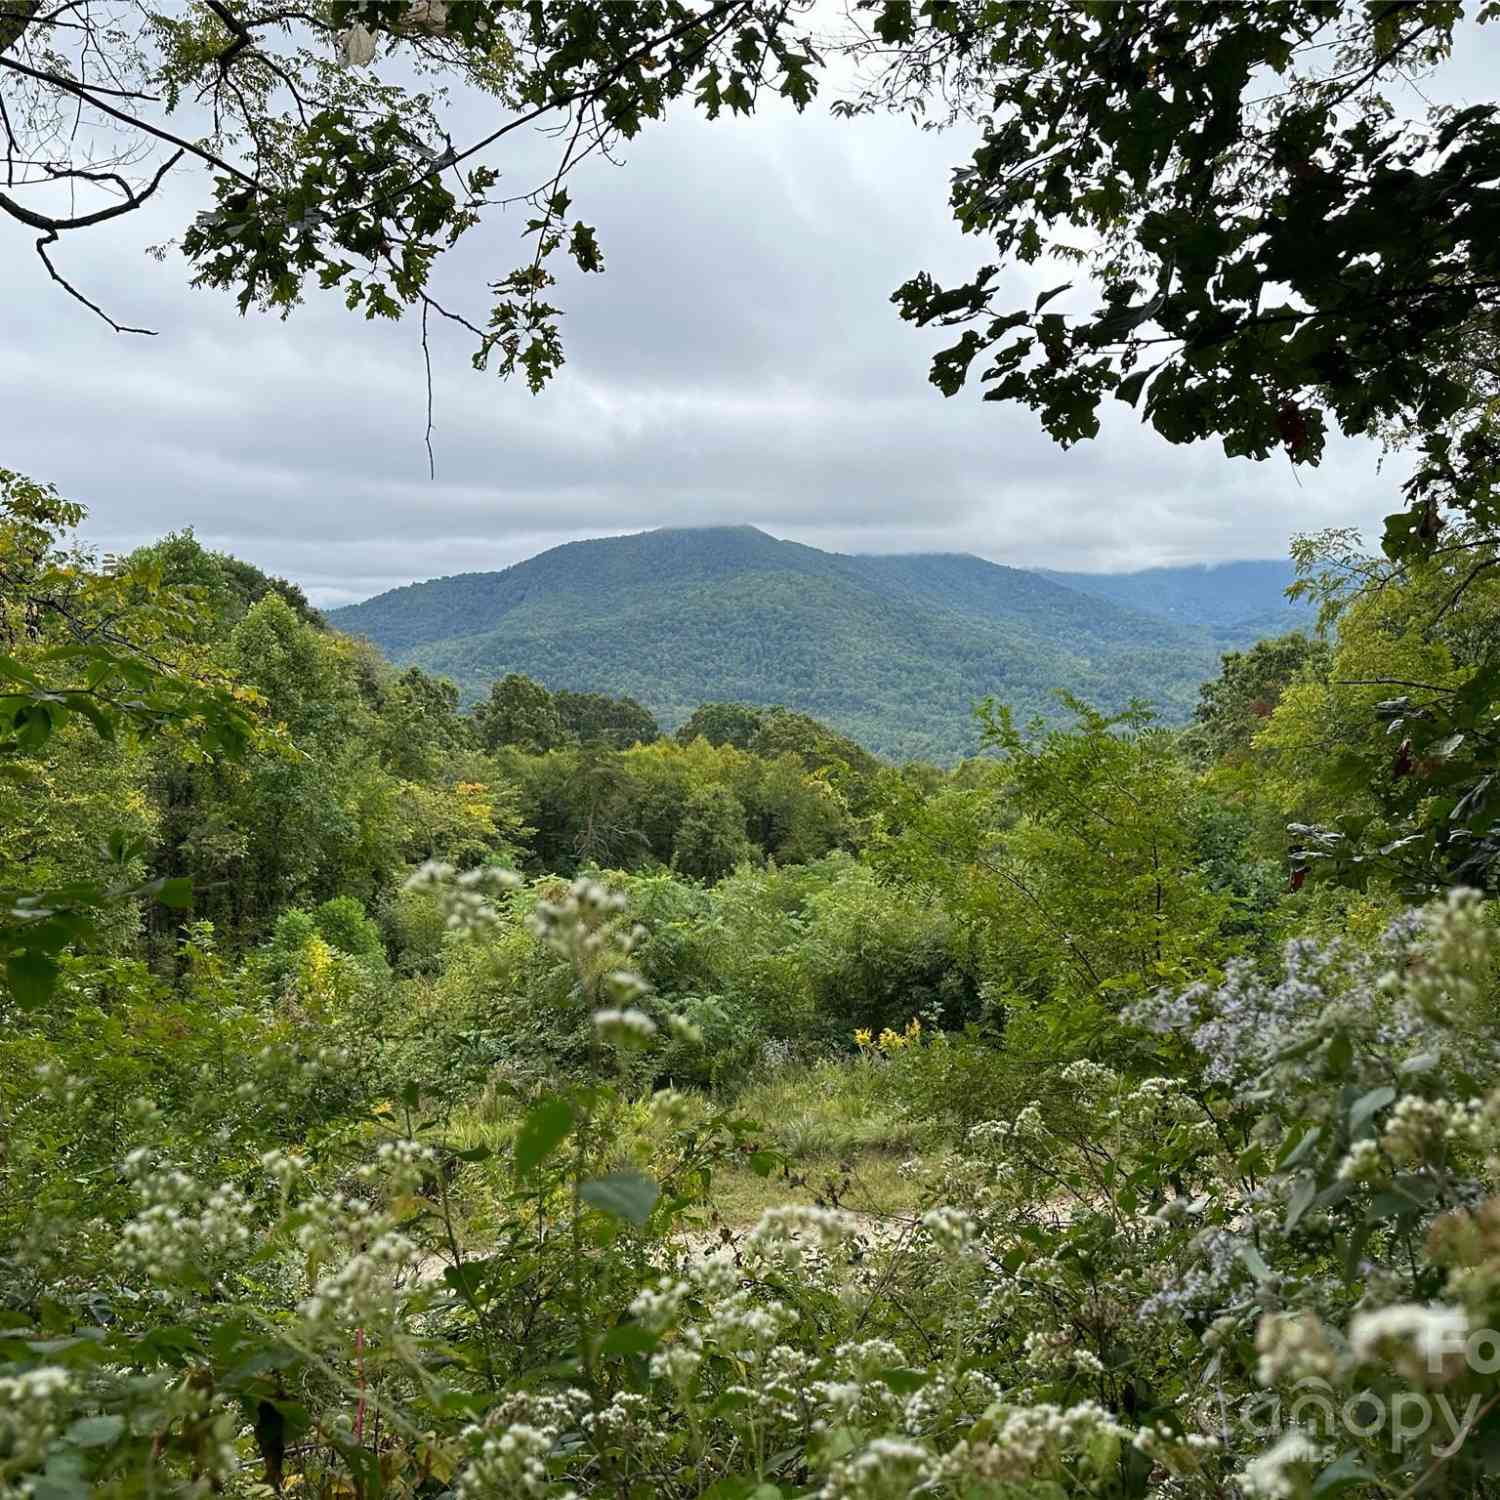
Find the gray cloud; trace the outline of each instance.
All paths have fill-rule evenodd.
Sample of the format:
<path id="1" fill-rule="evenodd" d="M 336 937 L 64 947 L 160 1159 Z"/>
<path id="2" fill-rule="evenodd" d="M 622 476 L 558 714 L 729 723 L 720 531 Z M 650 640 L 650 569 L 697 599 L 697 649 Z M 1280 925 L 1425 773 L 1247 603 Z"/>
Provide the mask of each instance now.
<path id="1" fill-rule="evenodd" d="M 70 275 L 120 317 L 161 328 L 159 339 L 120 339 L 45 282 L 24 235 L 0 242 L 0 269 L 9 292 L 0 384 L 8 438 L 0 462 L 50 481 L 91 508 L 88 538 L 116 551 L 183 525 L 336 603 L 416 578 L 504 565 L 570 538 L 684 524 L 750 521 L 780 535 L 843 551 L 968 550 L 1008 564 L 1100 568 L 1280 554 L 1293 532 L 1353 524 L 1373 533 L 1398 500 L 1400 466 L 1380 472 L 1369 444 L 1335 443 L 1321 468 L 1294 476 L 1285 462 L 1228 461 L 1213 447 L 1171 448 L 1120 407 L 1096 442 L 1061 452 L 1024 411 L 981 404 L 972 393 L 944 402 L 925 378 L 936 339 L 899 323 L 889 293 L 918 268 L 951 278 L 973 268 L 985 247 L 960 237 L 945 213 L 948 169 L 967 154 L 963 135 L 924 134 L 895 119 L 834 121 L 821 106 L 802 118 L 775 106 L 751 121 L 706 122 L 686 112 L 625 147 L 623 170 L 592 162 L 573 186 L 578 213 L 598 226 L 609 269 L 601 278 L 563 277 L 569 364 L 544 396 L 469 370 L 464 339 L 433 326 L 436 482 L 427 479 L 424 388 L 417 322 L 367 324 L 318 292 L 288 320 L 238 315 L 229 299 L 187 289 L 180 258 L 148 259 L 142 247 L 170 235 L 192 197 L 181 187 L 154 214 L 73 239 L 61 251 Z M 460 303 L 523 257 L 515 210 L 475 233 L 441 272 L 445 297 Z M 1010 278 L 1017 301 L 1065 276 L 1046 268 Z M 545 159 L 539 138 L 508 164 L 518 184 Z"/>

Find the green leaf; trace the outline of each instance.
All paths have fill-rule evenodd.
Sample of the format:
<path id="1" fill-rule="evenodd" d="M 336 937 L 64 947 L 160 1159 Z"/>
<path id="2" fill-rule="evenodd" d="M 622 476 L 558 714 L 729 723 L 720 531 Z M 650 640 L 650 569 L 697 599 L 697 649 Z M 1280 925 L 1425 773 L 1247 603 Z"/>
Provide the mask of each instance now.
<path id="1" fill-rule="evenodd" d="M 192 897 L 192 880 L 187 877 L 174 877 L 162 881 L 156 893 L 158 900 L 164 905 L 173 909 L 185 909 L 191 905 Z"/>
<path id="2" fill-rule="evenodd" d="M 600 1343 L 600 1354 L 606 1358 L 643 1355 L 655 1349 L 660 1340 L 660 1335 L 635 1324 L 622 1324 L 610 1330 Z"/>
<path id="3" fill-rule="evenodd" d="M 471 1148 L 462 1149 L 446 1144 L 443 1149 L 457 1160 L 468 1163 L 474 1163 L 490 1159 L 494 1154 L 494 1150 L 490 1147 L 482 1145 Z"/>
<path id="4" fill-rule="evenodd" d="M 34 1010 L 46 1004 L 55 990 L 59 967 L 54 960 L 42 954 L 27 951 L 15 954 L 6 963 L 7 983 L 19 1007 L 24 1010 Z"/>
<path id="5" fill-rule="evenodd" d="M 1297 1165 L 1308 1155 L 1321 1137 L 1321 1127 L 1313 1126 L 1285 1150 L 1277 1165 L 1279 1169 L 1288 1169 Z"/>
<path id="6" fill-rule="evenodd" d="M 659 1197 L 659 1189 L 652 1180 L 636 1172 L 627 1171 L 613 1174 L 584 1183 L 580 1189 L 582 1199 L 601 1211 L 624 1219 L 637 1226 L 644 1225 Z"/>
<path id="7" fill-rule="evenodd" d="M 1139 398 L 1145 382 L 1152 370 L 1141 370 L 1121 379 L 1115 388 L 1116 397 L 1133 407 Z"/>
<path id="8" fill-rule="evenodd" d="M 1314 1174 L 1306 1173 L 1299 1177 L 1289 1199 L 1285 1222 L 1285 1232 L 1290 1233 L 1310 1206 L 1317 1192 L 1317 1182 Z"/>
<path id="9" fill-rule="evenodd" d="M 748 1164 L 753 1172 L 762 1178 L 768 1178 L 776 1164 L 776 1158 L 774 1154 L 768 1151 L 761 1150 L 752 1153 L 748 1159 Z"/>
<path id="10" fill-rule="evenodd" d="M 1353 1043 L 1347 1032 L 1340 1030 L 1334 1034 L 1329 1043 L 1327 1057 L 1330 1068 L 1339 1073 L 1346 1071 L 1352 1062 L 1353 1054 Z"/>
<path id="11" fill-rule="evenodd" d="M 82 1418 L 71 1425 L 65 1433 L 65 1440 L 77 1447 L 84 1448 L 105 1446 L 115 1441 L 125 1429 L 125 1420 L 119 1415 L 108 1414 Z"/>
<path id="12" fill-rule="evenodd" d="M 702 1493 L 701 1500 L 781 1500 L 782 1490 L 774 1484 L 757 1482 L 753 1477 L 735 1476 L 724 1476 Z"/>
<path id="13" fill-rule="evenodd" d="M 1272 1273 L 1259 1251 L 1252 1245 L 1247 1243 L 1240 1247 L 1240 1258 L 1258 1282 L 1265 1283 L 1272 1279 Z"/>
<path id="14" fill-rule="evenodd" d="M 1368 1220 L 1355 1228 L 1345 1246 L 1343 1258 L 1343 1267 L 1346 1280 L 1353 1282 L 1359 1278 L 1359 1271 L 1365 1249 L 1376 1227 L 1374 1223 Z"/>
<path id="15" fill-rule="evenodd" d="M 1352 1450 L 1345 1453 L 1321 1471 L 1312 1484 L 1310 1494 L 1318 1500 L 1334 1495 L 1354 1485 L 1378 1483 L 1377 1476 L 1362 1465 L 1361 1456 L 1357 1451 Z"/>
<path id="16" fill-rule="evenodd" d="M 83 1475 L 81 1457 L 76 1451 L 62 1449 L 53 1451 L 42 1474 L 29 1481 L 29 1491 L 34 1500 L 87 1500 L 92 1490 Z"/>
<path id="17" fill-rule="evenodd" d="M 1396 1090 L 1389 1086 L 1383 1086 L 1370 1090 L 1359 1098 L 1351 1108 L 1349 1118 L 1349 1131 L 1351 1136 L 1357 1136 L 1375 1113 L 1389 1105 L 1396 1098 Z"/>
<path id="18" fill-rule="evenodd" d="M 576 1117 L 573 1108 L 563 1099 L 552 1097 L 541 1100 L 528 1112 L 517 1134 L 514 1150 L 515 1169 L 518 1175 L 527 1176 L 547 1160 L 574 1128 Z"/>

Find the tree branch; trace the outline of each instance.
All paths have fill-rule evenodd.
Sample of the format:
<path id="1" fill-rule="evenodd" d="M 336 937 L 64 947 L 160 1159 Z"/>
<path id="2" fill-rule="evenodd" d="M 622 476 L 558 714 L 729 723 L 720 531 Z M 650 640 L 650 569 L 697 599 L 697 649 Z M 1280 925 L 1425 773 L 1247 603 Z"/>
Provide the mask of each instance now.
<path id="1" fill-rule="evenodd" d="M 0 67 L 32 78 L 77 98 L 102 113 L 128 126 L 196 157 L 253 189 L 260 189 L 256 179 L 196 143 L 110 105 L 97 96 L 104 92 L 120 97 L 152 98 L 145 95 L 131 94 L 126 91 L 98 89 L 67 77 L 33 68 L 6 57 L 0 57 Z"/>
<path id="2" fill-rule="evenodd" d="M 39 213 L 17 202 L 4 193 L 0 193 L 0 209 L 30 227 L 42 230 L 49 236 L 48 243 L 56 240 L 59 232 L 93 226 L 137 209 L 154 193 L 166 175 L 182 158 L 184 151 L 179 148 L 158 170 L 145 188 L 133 193 L 126 187 L 126 200 L 88 214 L 64 218 L 57 218 Z M 93 174 L 79 171 L 56 173 L 57 177 L 77 176 L 96 181 L 111 178 L 118 182 L 124 182 L 115 174 Z"/>
<path id="3" fill-rule="evenodd" d="M 57 241 L 59 237 L 56 231 L 50 230 L 35 241 L 35 247 L 51 278 L 76 300 L 99 316 L 117 333 L 130 333 L 156 337 L 156 330 L 120 324 L 112 318 L 98 305 L 85 296 L 59 273 L 47 253 L 47 246 Z"/>

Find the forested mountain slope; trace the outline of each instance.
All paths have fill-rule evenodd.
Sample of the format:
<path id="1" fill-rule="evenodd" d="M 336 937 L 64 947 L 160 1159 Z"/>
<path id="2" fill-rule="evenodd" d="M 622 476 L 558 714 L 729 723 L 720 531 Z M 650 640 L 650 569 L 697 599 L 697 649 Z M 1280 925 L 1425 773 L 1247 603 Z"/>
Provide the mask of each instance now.
<path id="1" fill-rule="evenodd" d="M 673 529 L 566 544 L 500 572 L 467 574 L 411 585 L 330 613 L 339 630 L 366 636 L 394 658 L 452 677 L 470 700 L 507 671 L 525 672 L 554 687 L 628 694 L 648 705 L 669 728 L 708 699 L 784 704 L 815 714 L 888 756 L 951 759 L 976 748 L 969 705 L 991 693 L 1025 714 L 1055 711 L 1060 689 L 1112 710 L 1136 696 L 1148 699 L 1169 719 L 1181 720 L 1216 661 L 1216 641 L 1201 625 L 1163 619 L 1046 577 L 965 555 L 843 556 L 773 538 L 752 527 Z"/>

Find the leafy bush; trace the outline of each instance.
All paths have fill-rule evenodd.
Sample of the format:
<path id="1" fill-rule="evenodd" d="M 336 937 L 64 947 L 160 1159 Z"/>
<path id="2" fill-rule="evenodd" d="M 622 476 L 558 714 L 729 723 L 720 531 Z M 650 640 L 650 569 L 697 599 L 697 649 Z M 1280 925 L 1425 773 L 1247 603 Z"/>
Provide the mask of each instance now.
<path id="1" fill-rule="evenodd" d="M 831 1039 L 846 1042 L 852 1030 L 903 1026 L 912 1016 L 922 1016 L 938 1026 L 958 1027 L 979 1015 L 979 980 L 962 951 L 960 934 L 948 915 L 928 899 L 879 883 L 868 870 L 851 865 L 842 880 L 809 898 L 801 960 L 807 974 L 818 1028 Z"/>
<path id="2" fill-rule="evenodd" d="M 320 935 L 334 947 L 350 955 L 384 962 L 384 947 L 378 925 L 367 915 L 361 903 L 352 896 L 344 895 L 335 897 L 321 904 L 313 914 L 313 922 Z"/>

